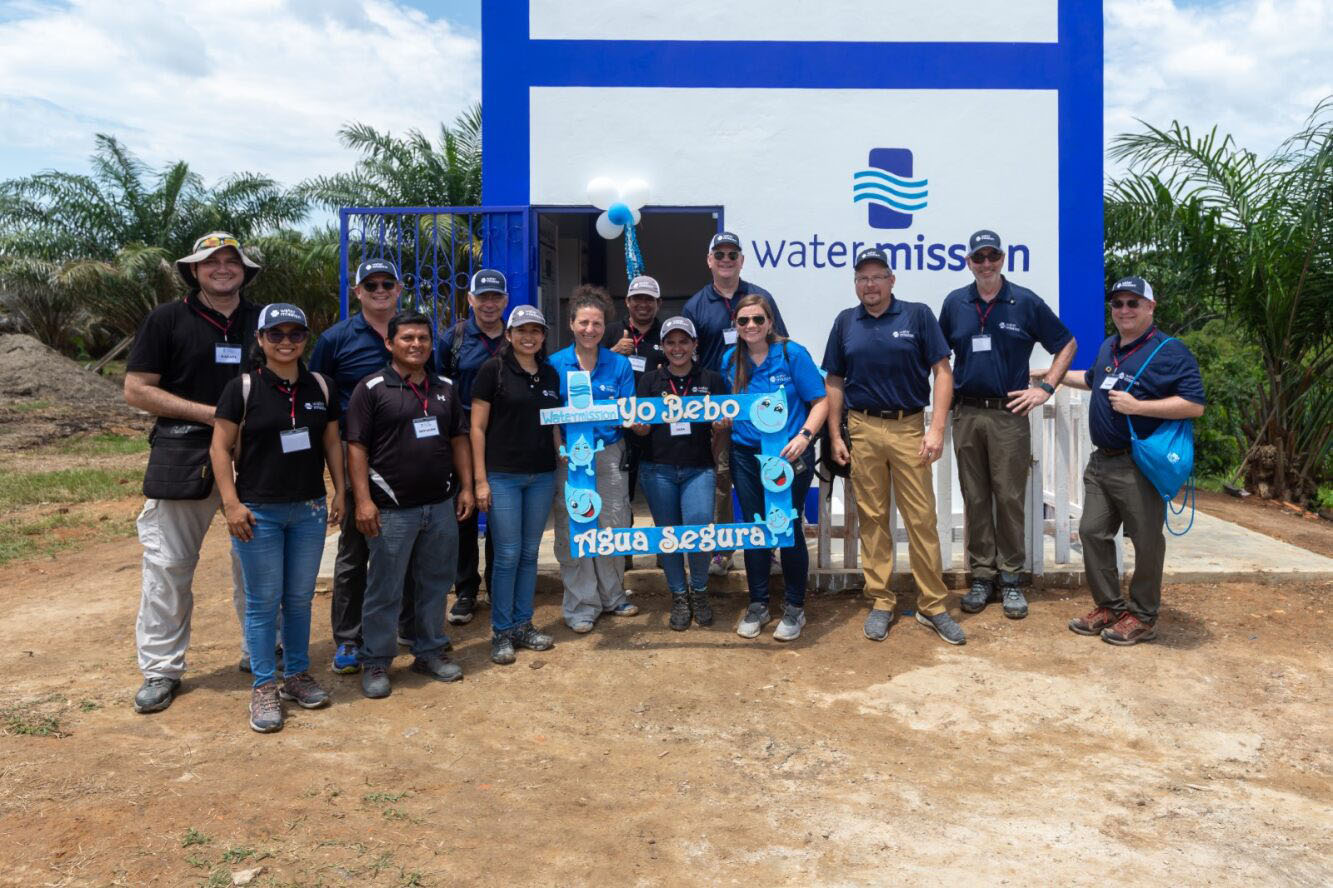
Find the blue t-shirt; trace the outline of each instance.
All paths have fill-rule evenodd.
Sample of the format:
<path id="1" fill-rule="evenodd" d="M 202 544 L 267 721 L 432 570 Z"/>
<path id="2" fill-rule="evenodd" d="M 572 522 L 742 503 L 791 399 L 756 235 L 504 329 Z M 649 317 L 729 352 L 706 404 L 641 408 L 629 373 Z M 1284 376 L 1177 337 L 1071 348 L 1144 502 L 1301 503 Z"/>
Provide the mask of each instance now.
<path id="1" fill-rule="evenodd" d="M 1089 414 L 1089 430 L 1092 441 L 1098 447 L 1117 450 L 1130 448 L 1131 440 L 1128 425 L 1129 417 L 1112 410 L 1108 391 L 1101 388 L 1106 378 L 1115 378 L 1114 390 L 1129 391 L 1139 400 L 1156 400 L 1176 395 L 1194 403 L 1207 404 L 1197 360 L 1180 340 L 1174 339 L 1166 343 L 1152 358 L 1132 388 L 1128 388 L 1134 376 L 1166 336 L 1153 328 L 1143 336 L 1121 347 L 1118 334 L 1107 338 L 1100 348 L 1095 361 L 1084 377 L 1091 390 Z M 1140 439 L 1151 435 L 1165 420 L 1153 417 L 1133 416 L 1134 428 Z"/>
<path id="2" fill-rule="evenodd" d="M 467 318 L 462 325 L 463 341 L 459 351 L 457 368 L 452 365 L 453 341 L 457 323 L 450 325 L 436 341 L 435 350 L 435 365 L 452 380 L 455 391 L 464 409 L 471 411 L 472 387 L 478 370 L 483 363 L 498 353 L 505 340 L 503 333 L 493 339 L 485 335 L 477 325 L 474 318 Z"/>
<path id="3" fill-rule="evenodd" d="M 734 311 L 732 306 L 746 295 L 759 294 L 767 297 L 773 313 L 774 331 L 783 338 L 788 335 L 783 319 L 775 301 L 768 291 L 742 279 L 735 294 L 728 301 L 720 295 L 711 282 L 693 295 L 684 305 L 681 314 L 693 322 L 697 333 L 697 361 L 702 368 L 722 372 L 722 356 L 731 346 L 725 342 L 725 331 L 734 328 Z"/>
<path id="4" fill-rule="evenodd" d="M 836 318 L 829 336 L 822 365 L 825 372 L 843 378 L 846 404 L 849 409 L 868 410 L 898 410 L 923 408 L 931 401 L 930 377 L 931 367 L 949 355 L 949 347 L 932 312 L 926 304 L 909 302 L 893 297 L 888 308 L 876 318 L 861 305 L 843 310 Z"/>
<path id="5" fill-rule="evenodd" d="M 942 305 L 939 321 L 940 327 L 955 356 L 953 373 L 955 392 L 972 397 L 1000 397 L 1029 386 L 1030 356 L 1037 342 L 1054 355 L 1074 337 L 1046 303 L 1030 290 L 1006 281 L 988 306 L 981 298 L 975 283 L 951 292 Z M 989 335 L 990 351 L 974 352 L 974 336 Z"/>
<path id="6" fill-rule="evenodd" d="M 599 347 L 597 363 L 590 374 L 594 402 L 634 396 L 635 384 L 633 371 L 627 358 L 604 347 Z M 568 372 L 581 370 L 573 344 L 572 345 L 555 353 L 550 359 L 559 379 L 559 392 L 562 403 L 568 403 Z M 594 429 L 595 437 L 600 437 L 607 446 L 619 441 L 623 434 L 623 428 L 619 423 L 597 424 Z"/>
<path id="7" fill-rule="evenodd" d="M 825 396 L 826 392 L 823 378 L 807 349 L 798 343 L 789 340 L 771 344 L 766 360 L 752 370 L 747 387 L 741 394 L 762 394 L 784 389 L 788 408 L 788 420 L 784 434 L 789 439 L 796 436 L 808 417 L 810 402 Z M 733 443 L 753 448 L 759 448 L 762 434 L 747 420 L 738 418 L 734 422 L 731 435 Z M 735 385 L 735 369 L 732 365 L 732 354 L 736 348 L 730 347 L 722 357 L 724 377 L 732 390 Z M 742 359 L 751 360 L 746 353 Z"/>

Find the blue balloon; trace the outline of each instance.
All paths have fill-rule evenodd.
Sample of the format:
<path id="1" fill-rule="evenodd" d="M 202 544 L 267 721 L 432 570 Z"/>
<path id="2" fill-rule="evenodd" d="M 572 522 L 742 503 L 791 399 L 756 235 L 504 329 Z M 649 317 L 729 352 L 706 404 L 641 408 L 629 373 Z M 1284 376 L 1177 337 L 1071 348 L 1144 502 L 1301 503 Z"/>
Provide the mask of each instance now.
<path id="1" fill-rule="evenodd" d="M 631 225 L 633 222 L 633 214 L 631 209 L 623 202 L 618 202 L 612 204 L 607 210 L 608 219 L 613 222 L 619 225 Z"/>

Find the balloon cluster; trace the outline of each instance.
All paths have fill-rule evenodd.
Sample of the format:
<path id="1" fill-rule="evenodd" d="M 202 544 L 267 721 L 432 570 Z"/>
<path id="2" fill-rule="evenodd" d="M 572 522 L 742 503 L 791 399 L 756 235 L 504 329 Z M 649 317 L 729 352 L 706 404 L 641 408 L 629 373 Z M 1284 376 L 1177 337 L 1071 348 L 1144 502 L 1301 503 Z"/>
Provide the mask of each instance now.
<path id="1" fill-rule="evenodd" d="M 612 240 L 624 233 L 627 276 L 631 279 L 643 273 L 643 262 L 634 228 L 641 219 L 641 208 L 648 202 L 650 191 L 648 184 L 640 179 L 631 180 L 622 187 L 609 178 L 599 177 L 589 182 L 587 188 L 588 200 L 596 207 L 603 210 L 596 221 L 596 231 L 605 239 Z"/>

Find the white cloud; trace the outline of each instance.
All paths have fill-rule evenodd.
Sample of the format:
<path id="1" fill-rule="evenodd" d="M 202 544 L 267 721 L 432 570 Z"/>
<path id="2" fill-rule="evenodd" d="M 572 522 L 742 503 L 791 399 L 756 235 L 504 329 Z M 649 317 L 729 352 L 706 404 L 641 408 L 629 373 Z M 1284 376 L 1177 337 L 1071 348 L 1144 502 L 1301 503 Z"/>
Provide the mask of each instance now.
<path id="1" fill-rule="evenodd" d="M 1220 132 L 1232 134 L 1240 145 L 1263 156 L 1276 149 L 1285 138 L 1298 130 L 1319 100 L 1333 93 L 1333 6 L 1326 0 L 1225 0 L 1218 4 L 1180 7 L 1169 0 L 1107 0 L 1105 7 L 1105 130 L 1108 142 L 1119 133 L 1142 130 L 1135 117 L 1162 128 L 1175 119 L 1201 133 L 1216 124 Z M 1108 174 L 1121 171 L 1108 159 Z"/>
<path id="2" fill-rule="evenodd" d="M 450 121 L 480 94 L 480 45 L 475 37 L 392 0 L 238 0 L 219 5 L 147 0 L 75 0 L 69 3 L 33 3 L 29 0 L 0 23 L 0 105 L 7 121 L 0 141 L 10 154 L 28 156 L 39 147 L 48 155 L 41 167 L 83 168 L 96 131 L 114 133 L 144 160 L 156 165 L 182 158 L 211 181 L 236 170 L 263 172 L 291 185 L 309 175 L 348 169 L 356 156 L 337 145 L 336 130 L 346 122 L 359 121 L 400 132 L 413 127 L 432 133 L 441 121 Z M 33 169 L 0 170 L 0 177 L 25 174 Z"/>

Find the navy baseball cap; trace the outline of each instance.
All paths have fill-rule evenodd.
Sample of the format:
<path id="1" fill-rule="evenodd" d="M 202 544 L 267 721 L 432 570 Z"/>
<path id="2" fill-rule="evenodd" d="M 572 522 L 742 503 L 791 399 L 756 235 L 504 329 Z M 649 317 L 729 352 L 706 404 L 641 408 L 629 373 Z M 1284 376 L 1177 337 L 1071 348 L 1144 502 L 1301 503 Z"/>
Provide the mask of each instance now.
<path id="1" fill-rule="evenodd" d="M 396 266 L 393 262 L 385 259 L 372 259 L 364 262 L 358 267 L 355 279 L 355 286 L 360 286 L 363 281 L 371 275 L 380 273 L 389 275 L 393 280 L 401 282 L 402 279 Z"/>
<path id="2" fill-rule="evenodd" d="M 1133 294 L 1155 303 L 1155 296 L 1149 283 L 1140 276 L 1130 276 L 1117 280 L 1109 290 L 1108 298 L 1118 292 L 1125 292 Z"/>
<path id="3" fill-rule="evenodd" d="M 536 324 L 542 326 L 545 330 L 549 328 L 543 313 L 537 307 L 530 305 L 520 305 L 513 309 L 507 321 L 507 328 L 512 329 L 523 324 Z"/>
<path id="4" fill-rule="evenodd" d="M 724 231 L 714 235 L 710 242 L 709 247 L 710 252 L 715 249 L 722 246 L 735 246 L 739 251 L 743 249 L 738 235 L 731 232 Z"/>
<path id="5" fill-rule="evenodd" d="M 967 258 L 969 258 L 980 250 L 989 248 L 1001 253 L 1004 252 L 1001 239 L 996 232 L 989 230 L 979 230 L 971 235 L 968 244 Z"/>
<path id="6" fill-rule="evenodd" d="M 862 264 L 868 261 L 876 261 L 882 264 L 886 267 L 891 267 L 888 257 L 884 250 L 873 246 L 863 248 L 856 256 L 854 263 L 854 270 L 859 270 Z"/>
<path id="7" fill-rule="evenodd" d="M 284 324 L 294 324 L 308 328 L 308 324 L 306 316 L 302 309 L 294 305 L 286 303 L 275 303 L 264 306 L 260 314 L 257 329 L 261 331 Z"/>
<path id="8" fill-rule="evenodd" d="M 486 292 L 495 292 L 507 295 L 507 282 L 504 274 L 497 270 L 491 269 L 482 269 L 473 274 L 471 279 L 469 289 L 472 294 L 476 295 Z"/>
<path id="9" fill-rule="evenodd" d="M 692 339 L 697 340 L 697 334 L 695 326 L 691 320 L 682 316 L 676 316 L 663 321 L 660 331 L 660 336 L 663 340 L 668 333 L 677 330 L 684 332 Z"/>

